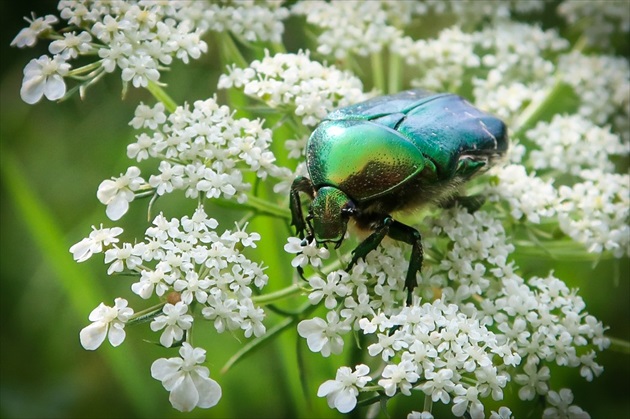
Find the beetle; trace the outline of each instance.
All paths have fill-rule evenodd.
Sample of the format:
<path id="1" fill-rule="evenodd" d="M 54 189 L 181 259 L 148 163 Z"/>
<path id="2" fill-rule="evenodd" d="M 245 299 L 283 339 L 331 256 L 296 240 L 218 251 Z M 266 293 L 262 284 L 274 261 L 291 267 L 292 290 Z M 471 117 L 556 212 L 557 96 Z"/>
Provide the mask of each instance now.
<path id="1" fill-rule="evenodd" d="M 337 249 L 343 242 L 349 220 L 353 220 L 357 227 L 371 233 L 353 251 L 348 270 L 378 246 L 385 236 L 412 245 L 411 254 L 404 287 L 407 291 L 406 305 L 411 305 L 412 296 L 423 261 L 423 250 L 421 236 L 418 230 L 393 219 L 391 213 L 406 210 L 412 210 L 431 203 L 446 206 L 458 201 L 457 191 L 462 184 L 490 167 L 505 154 L 508 148 L 507 126 L 499 119 L 478 109 L 458 95 L 447 93 L 435 93 L 416 89 L 370 99 L 364 102 L 337 109 L 327 115 L 311 134 L 306 146 L 306 165 L 310 177 L 299 176 L 292 183 L 290 194 L 291 223 L 299 237 L 309 242 L 315 239 L 318 246 L 333 243 Z M 311 200 L 306 221 L 303 215 L 300 193 L 306 193 Z"/>

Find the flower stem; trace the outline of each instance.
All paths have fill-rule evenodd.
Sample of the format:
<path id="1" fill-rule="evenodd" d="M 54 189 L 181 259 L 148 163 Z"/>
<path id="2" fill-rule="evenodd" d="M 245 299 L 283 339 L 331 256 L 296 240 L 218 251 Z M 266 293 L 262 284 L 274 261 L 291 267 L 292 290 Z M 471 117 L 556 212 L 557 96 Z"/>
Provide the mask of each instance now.
<path id="1" fill-rule="evenodd" d="M 388 58 L 388 78 L 387 82 L 388 88 L 388 93 L 391 94 L 399 92 L 401 89 L 402 84 L 401 75 L 401 58 L 398 54 L 390 52 Z"/>
<path id="2" fill-rule="evenodd" d="M 173 113 L 177 107 L 177 103 L 170 97 L 162 87 L 155 82 L 149 81 L 147 89 L 156 99 L 164 104 L 166 109 L 171 113 Z"/>
<path id="3" fill-rule="evenodd" d="M 620 353 L 626 354 L 630 354 L 630 343 L 629 341 L 618 338 L 610 337 L 608 336 L 611 342 L 611 346 L 610 349 Z"/>
<path id="4" fill-rule="evenodd" d="M 302 293 L 302 287 L 298 284 L 293 284 L 278 291 L 267 294 L 252 297 L 252 301 L 260 305 L 270 304 L 288 297 Z"/>
<path id="5" fill-rule="evenodd" d="M 513 137 L 520 138 L 528 128 L 529 128 L 536 122 L 542 119 L 542 117 L 548 110 L 549 106 L 554 106 L 560 94 L 565 88 L 565 84 L 558 78 L 554 84 L 540 100 L 531 102 L 516 121 Z"/>
<path id="6" fill-rule="evenodd" d="M 383 67 L 382 53 L 372 53 L 371 56 L 371 63 L 374 87 L 383 93 L 385 90 L 385 77 Z"/>
<path id="7" fill-rule="evenodd" d="M 253 210 L 259 215 L 264 214 L 279 218 L 286 219 L 290 219 L 290 213 L 289 209 L 280 206 L 261 198 L 249 194 L 247 201 L 243 203 L 239 203 L 235 201 L 226 199 L 218 198 L 212 201 L 223 207 L 230 207 Z"/>
<path id="8" fill-rule="evenodd" d="M 225 66 L 226 65 L 234 63 L 241 68 L 246 68 L 248 64 L 247 60 L 243 56 L 240 51 L 230 34 L 225 34 L 219 37 L 219 44 L 222 60 Z"/>

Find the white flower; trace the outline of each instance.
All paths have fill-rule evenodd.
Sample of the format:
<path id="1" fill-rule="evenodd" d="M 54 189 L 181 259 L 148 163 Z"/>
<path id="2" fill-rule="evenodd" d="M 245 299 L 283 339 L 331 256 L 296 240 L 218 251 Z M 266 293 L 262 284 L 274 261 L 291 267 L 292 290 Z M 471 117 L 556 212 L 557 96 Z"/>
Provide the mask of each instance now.
<path id="1" fill-rule="evenodd" d="M 326 281 L 317 276 L 310 279 L 309 283 L 313 289 L 308 297 L 311 304 L 316 305 L 325 297 L 325 307 L 330 310 L 334 308 L 337 304 L 337 298 L 346 296 L 350 293 L 350 289 L 346 285 L 341 282 L 343 277 L 348 275 L 343 271 L 338 270 L 332 272 L 327 275 Z"/>
<path id="2" fill-rule="evenodd" d="M 28 63 L 24 69 L 24 76 L 20 92 L 22 100 L 29 104 L 33 104 L 37 102 L 44 96 L 49 100 L 57 100 L 62 98 L 66 92 L 66 86 L 63 77 L 67 75 L 70 69 L 70 65 L 60 56 L 56 56 L 52 59 L 46 55 L 42 55 L 39 59 L 33 59 Z"/>
<path id="3" fill-rule="evenodd" d="M 533 362 L 527 362 L 524 367 L 525 374 L 517 374 L 514 379 L 515 382 L 523 386 L 519 390 L 518 395 L 521 400 L 533 400 L 536 394 L 544 395 L 549 391 L 548 382 L 551 376 L 550 375 L 550 371 L 547 366 L 543 366 L 539 369 L 537 364 Z"/>
<path id="4" fill-rule="evenodd" d="M 485 418 L 484 413 L 484 406 L 479 400 L 479 388 L 472 386 L 465 388 L 463 385 L 459 384 L 455 388 L 455 393 L 458 395 L 453 398 L 452 412 L 455 416 L 460 417 L 464 415 L 467 411 L 472 419 L 481 419 Z"/>
<path id="5" fill-rule="evenodd" d="M 188 306 L 181 301 L 178 301 L 175 305 L 167 303 L 163 308 L 164 315 L 158 316 L 151 322 L 150 327 L 152 331 L 164 330 L 160 337 L 160 342 L 164 347 L 169 347 L 174 343 L 183 340 L 184 331 L 192 328 L 193 318 L 188 312 Z"/>
<path id="6" fill-rule="evenodd" d="M 98 230 L 95 226 L 91 226 L 93 230 L 88 237 L 83 239 L 79 242 L 70 247 L 69 251 L 73 254 L 74 261 L 83 262 L 90 258 L 93 254 L 102 252 L 104 246 L 108 246 L 119 241 L 117 237 L 119 235 L 123 232 L 123 229 L 119 227 L 109 228 L 103 228 L 102 224 Z"/>
<path id="7" fill-rule="evenodd" d="M 448 394 L 454 390 L 454 384 L 452 380 L 454 374 L 451 369 L 441 369 L 437 372 L 431 371 L 426 371 L 425 376 L 427 381 L 419 387 L 426 395 L 431 397 L 434 402 L 440 400 L 444 403 L 449 403 L 451 396 Z"/>
<path id="8" fill-rule="evenodd" d="M 590 418 L 590 415 L 578 406 L 570 404 L 573 402 L 573 395 L 570 389 L 564 388 L 557 393 L 554 391 L 549 391 L 546 397 L 547 402 L 552 405 L 544 410 L 542 417 L 546 419 L 562 419 L 577 418 L 586 419 Z"/>
<path id="9" fill-rule="evenodd" d="M 407 415 L 407 419 L 434 419 L 434 417 L 431 412 L 426 411 L 420 412 L 416 411 L 412 411 Z"/>
<path id="10" fill-rule="evenodd" d="M 134 117 L 128 124 L 136 129 L 147 128 L 152 130 L 156 130 L 161 125 L 165 123 L 167 119 L 165 112 L 165 105 L 161 102 L 156 103 L 153 107 L 151 107 L 141 103 L 136 107 Z"/>
<path id="11" fill-rule="evenodd" d="M 208 290 L 211 284 L 210 280 L 208 278 L 200 279 L 197 272 L 191 271 L 186 274 L 185 279 L 178 279 L 173 284 L 175 291 L 181 292 L 181 299 L 186 304 L 190 304 L 193 300 L 202 303 L 206 303 L 208 296 Z"/>
<path id="12" fill-rule="evenodd" d="M 107 206 L 106 213 L 109 218 L 114 221 L 119 219 L 128 211 L 129 203 L 133 201 L 135 197 L 134 192 L 138 190 L 145 182 L 140 176 L 140 169 L 134 166 L 130 166 L 127 170 L 125 174 L 117 178 L 113 178 L 110 180 L 105 180 L 98 186 L 97 197 L 100 202 Z"/>
<path id="13" fill-rule="evenodd" d="M 45 17 L 35 18 L 35 15 L 32 15 L 32 20 L 28 18 L 24 18 L 29 24 L 28 28 L 23 28 L 13 40 L 10 45 L 22 48 L 26 46 L 31 47 L 35 45 L 38 35 L 41 33 L 51 29 L 51 25 L 58 22 L 58 18 L 53 15 L 46 15 Z"/>
<path id="14" fill-rule="evenodd" d="M 82 31 L 78 35 L 73 32 L 65 33 L 64 38 L 52 42 L 49 46 L 50 53 L 54 55 L 59 55 L 66 60 L 72 59 L 78 57 L 78 55 L 88 53 L 93 48 L 90 44 L 92 38 L 88 32 Z"/>
<path id="15" fill-rule="evenodd" d="M 135 55 L 130 57 L 125 68 L 123 68 L 121 75 L 122 80 L 126 82 L 132 81 L 133 86 L 137 88 L 143 87 L 147 87 L 150 80 L 154 82 L 159 79 L 160 75 L 159 71 L 157 69 L 157 63 L 152 58 L 147 55 Z"/>
<path id="16" fill-rule="evenodd" d="M 342 335 L 350 331 L 350 327 L 346 321 L 340 321 L 338 314 L 333 311 L 329 311 L 326 316 L 326 320 L 316 317 L 312 319 L 301 321 L 298 325 L 297 329 L 300 336 L 307 339 L 308 348 L 313 352 L 321 352 L 322 356 L 327 357 L 331 354 L 341 354 L 344 344 Z"/>
<path id="17" fill-rule="evenodd" d="M 414 364 L 408 360 L 404 360 L 397 364 L 386 365 L 382 373 L 383 378 L 378 381 L 378 384 L 383 387 L 385 394 L 391 397 L 396 394 L 397 389 L 399 389 L 401 393 L 408 396 L 412 394 L 410 391 L 413 385 L 417 382 L 420 377 Z"/>
<path id="18" fill-rule="evenodd" d="M 167 359 L 161 358 L 153 362 L 151 369 L 152 377 L 161 381 L 165 389 L 170 392 L 169 399 L 174 408 L 180 411 L 187 412 L 197 407 L 204 408 L 209 408 L 216 405 L 220 399 L 222 394 L 221 388 L 216 381 L 210 378 L 208 368 L 200 365 L 205 361 L 205 350 L 201 348 L 194 348 L 185 341 L 179 351 L 180 357 L 176 357 Z"/>
<path id="19" fill-rule="evenodd" d="M 88 350 L 95 350 L 103 343 L 106 337 L 114 347 L 119 346 L 124 340 L 126 335 L 124 329 L 125 324 L 133 314 L 133 309 L 127 307 L 128 301 L 122 298 L 116 298 L 114 307 L 107 306 L 102 303 L 90 313 L 89 318 L 93 323 L 81 330 L 80 335 L 81 345 Z"/>
<path id="20" fill-rule="evenodd" d="M 492 411 L 491 412 L 490 419 L 511 419 L 513 418 L 511 410 L 507 407 L 503 406 L 499 408 L 498 412 Z"/>
<path id="21" fill-rule="evenodd" d="M 174 189 L 181 189 L 184 184 L 183 175 L 184 177 L 184 166 L 179 164 L 171 165 L 169 162 L 162 160 L 159 166 L 160 175 L 151 175 L 149 179 L 149 185 L 154 188 L 155 188 L 158 195 L 162 195 L 173 192 Z"/>
<path id="22" fill-rule="evenodd" d="M 366 375 L 369 373 L 369 367 L 365 365 L 361 364 L 356 366 L 354 373 L 351 368 L 343 366 L 338 369 L 336 375 L 335 380 L 328 380 L 320 385 L 317 393 L 318 397 L 326 397 L 329 407 L 337 409 L 340 413 L 346 413 L 352 411 L 356 406 L 359 389 L 364 387 L 372 378 Z"/>
<path id="23" fill-rule="evenodd" d="M 309 243 L 304 243 L 304 240 L 296 237 L 290 237 L 287 239 L 288 243 L 284 245 L 284 250 L 288 253 L 297 253 L 298 255 L 292 260 L 291 265 L 294 267 L 299 267 L 303 268 L 308 265 L 317 268 L 322 267 L 322 259 L 328 259 L 330 253 L 326 247 L 319 247 L 314 239 Z"/>
<path id="24" fill-rule="evenodd" d="M 171 267 L 165 262 L 160 262 L 154 270 L 147 270 L 143 269 L 141 272 L 141 277 L 139 281 L 131 285 L 131 290 L 144 299 L 149 299 L 155 290 L 156 296 L 162 296 L 168 289 L 168 285 L 173 282 L 173 277 L 167 273 L 171 271 Z"/>

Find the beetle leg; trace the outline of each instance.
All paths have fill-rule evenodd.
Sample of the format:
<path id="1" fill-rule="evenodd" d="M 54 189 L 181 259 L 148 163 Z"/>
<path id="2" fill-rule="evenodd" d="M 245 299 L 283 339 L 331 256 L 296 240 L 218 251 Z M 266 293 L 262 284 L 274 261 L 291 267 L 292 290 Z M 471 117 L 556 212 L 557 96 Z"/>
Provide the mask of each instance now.
<path id="1" fill-rule="evenodd" d="M 420 233 L 415 229 L 397 221 L 392 220 L 391 226 L 389 228 L 388 234 L 392 239 L 404 242 L 413 246 L 405 282 L 405 288 L 408 292 L 407 297 L 406 304 L 411 306 L 413 289 L 417 286 L 417 275 L 421 270 L 423 262 L 423 250 Z"/>
<path id="2" fill-rule="evenodd" d="M 307 178 L 299 175 L 292 183 L 290 194 L 290 207 L 292 218 L 291 225 L 295 227 L 297 236 L 304 239 L 305 237 L 306 224 L 304 218 L 299 193 L 302 192 L 307 193 L 312 200 L 314 197 L 314 192 L 312 182 Z"/>
<path id="3" fill-rule="evenodd" d="M 349 265 L 348 266 L 348 270 L 350 270 L 360 258 L 364 260 L 368 253 L 375 249 L 380 244 L 384 237 L 388 234 L 390 227 L 394 221 L 389 215 L 383 220 L 382 224 L 377 227 L 373 233 L 357 246 L 357 248 L 352 251 L 353 256 Z"/>

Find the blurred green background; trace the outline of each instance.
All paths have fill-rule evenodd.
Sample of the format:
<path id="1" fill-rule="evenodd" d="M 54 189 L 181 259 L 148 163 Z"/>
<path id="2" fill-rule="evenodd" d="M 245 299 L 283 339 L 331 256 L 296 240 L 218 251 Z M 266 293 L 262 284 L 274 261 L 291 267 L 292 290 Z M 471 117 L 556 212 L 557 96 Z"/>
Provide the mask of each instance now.
<path id="1" fill-rule="evenodd" d="M 342 358 L 325 359 L 309 352 L 291 329 L 277 341 L 239 364 L 225 376 L 218 371 L 241 344 L 231 334 L 199 336 L 205 341 L 212 377 L 222 385 L 224 397 L 216 408 L 183 414 L 172 409 L 161 383 L 150 377 L 149 367 L 156 358 L 176 355 L 142 340 L 155 338 L 146 327 L 132 328 L 123 346 L 115 349 L 106 343 L 94 353 L 83 350 L 79 343 L 78 331 L 88 323 L 87 316 L 102 300 L 110 306 L 117 295 L 127 297 L 134 308 L 146 306 L 128 291 L 128 281 L 107 277 L 101 257 L 76 265 L 67 249 L 89 233 L 91 225 L 105 221 L 104 207 L 95 199 L 96 188 L 103 179 L 117 175 L 132 164 L 125 156 L 126 145 L 133 139 L 133 130 L 128 125 L 138 101 L 154 103 L 148 92 L 131 89 L 124 101 L 120 99 L 121 83 L 118 76 L 107 77 L 89 90 L 84 102 L 76 96 L 60 105 L 45 100 L 31 107 L 22 102 L 19 96 L 23 68 L 29 60 L 47 52 L 45 43 L 24 51 L 8 47 L 12 39 L 25 24 L 21 16 L 56 14 L 56 1 L 0 2 L 0 17 L 2 21 L 0 111 L 2 182 L 1 187 L 1 299 L 0 416 L 4 418 L 103 417 L 338 417 L 315 395 L 318 384 L 334 376 L 335 366 L 345 363 Z M 601 262 L 593 271 L 589 262 L 553 263 L 535 260 L 519 260 L 519 265 L 535 267 L 524 275 L 546 275 L 550 268 L 571 287 L 579 288 L 590 312 L 610 327 L 609 335 L 630 342 L 630 297 L 628 260 Z M 628 386 L 630 355 L 607 350 L 597 358 L 606 371 L 592 383 L 586 383 L 575 369 L 553 371 L 552 387 L 557 390 L 566 386 L 573 388 L 576 402 L 595 418 L 630 417 L 630 397 Z M 216 52 L 210 43 L 209 53 L 189 66 L 174 65 L 172 71 L 162 74 L 168 91 L 179 104 L 209 97 L 214 93 L 219 70 L 213 57 Z M 303 396 L 299 383 L 296 355 L 298 341 L 305 358 L 310 385 L 308 399 Z M 411 409 L 422 410 L 421 398 L 391 402 L 392 417 L 400 417 Z M 269 270 L 271 290 L 274 281 L 286 283 L 292 272 L 286 266 Z M 505 403 L 522 417 L 527 416 L 527 406 L 519 403 L 515 394 L 508 393 Z M 261 249 L 280 249 L 284 239 L 265 238 Z M 144 220 L 144 205 L 138 205 L 124 220 Z M 262 218 L 257 225 L 268 232 L 283 226 Z M 436 417 L 449 412 L 436 404 Z M 170 209 L 184 214 L 190 209 Z M 268 329 L 275 319 L 270 315 Z M 488 405 L 486 413 L 497 407 Z"/>

